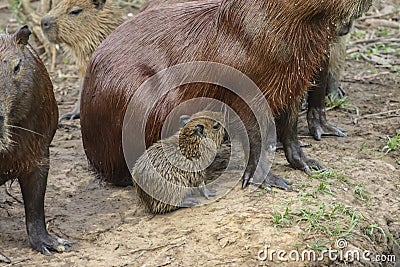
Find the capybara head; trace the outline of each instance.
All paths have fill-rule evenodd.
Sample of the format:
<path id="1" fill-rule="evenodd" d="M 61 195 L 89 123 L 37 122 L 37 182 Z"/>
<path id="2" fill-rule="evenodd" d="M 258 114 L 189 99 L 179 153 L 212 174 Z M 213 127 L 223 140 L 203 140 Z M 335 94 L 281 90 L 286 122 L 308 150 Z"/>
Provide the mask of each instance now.
<path id="1" fill-rule="evenodd" d="M 106 37 L 112 31 L 123 22 L 122 12 L 117 4 L 109 0 L 61 0 L 53 9 L 42 18 L 41 23 L 41 27 L 44 34 L 49 41 L 54 43 L 67 44 L 67 51 L 73 56 L 80 68 L 86 66 L 87 62 L 90 58 L 91 54 Z M 85 72 L 85 69 L 80 70 Z"/>
<path id="2" fill-rule="evenodd" d="M 206 138 L 210 141 L 215 144 L 215 147 L 219 147 L 225 140 L 227 135 L 223 123 L 224 119 L 222 113 L 218 112 L 206 111 L 202 111 L 197 113 L 190 117 L 182 128 L 179 132 L 179 147 L 183 150 L 197 150 L 194 147 L 198 145 Z"/>
<path id="3" fill-rule="evenodd" d="M 42 156 L 43 151 L 41 147 L 47 147 L 51 141 L 57 127 L 57 121 L 58 111 L 50 78 L 44 65 L 37 54 L 28 43 L 29 36 L 31 33 L 26 25 L 12 35 L 8 34 L 4 34 L 0 35 L 0 169 L 9 164 L 18 164 L 35 161 L 37 156 Z M 17 157 L 24 158 L 19 160 Z"/>
<path id="4" fill-rule="evenodd" d="M 28 115 L 26 109 L 30 107 L 33 96 L 30 92 L 31 88 L 28 85 L 33 83 L 36 68 L 31 68 L 35 65 L 32 61 L 32 50 L 27 46 L 30 33 L 32 32 L 25 26 L 12 35 L 6 34 L 0 35 L 0 118 L 0 151 L 7 149 L 10 144 L 10 127 L 22 120 Z"/>

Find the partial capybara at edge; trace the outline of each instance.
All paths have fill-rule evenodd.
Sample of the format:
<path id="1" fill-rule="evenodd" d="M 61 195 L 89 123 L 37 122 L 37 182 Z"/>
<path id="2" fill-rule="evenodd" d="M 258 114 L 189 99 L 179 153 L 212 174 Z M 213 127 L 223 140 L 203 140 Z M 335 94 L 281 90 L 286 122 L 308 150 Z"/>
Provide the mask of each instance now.
<path id="1" fill-rule="evenodd" d="M 159 214 L 170 212 L 182 207 L 194 206 L 198 202 L 194 199 L 190 198 L 190 195 L 196 187 L 202 191 L 204 196 L 208 198 L 208 191 L 204 184 L 206 180 L 204 169 L 211 164 L 216 153 L 216 149 L 220 147 L 226 136 L 225 130 L 223 126 L 223 118 L 222 113 L 216 112 L 204 111 L 194 114 L 186 124 L 174 135 L 158 142 L 149 147 L 143 155 L 138 159 L 132 172 L 133 180 L 140 201 L 148 212 Z"/>
<path id="2" fill-rule="evenodd" d="M 255 176 L 266 177 L 268 170 L 267 159 L 261 150 L 261 135 L 254 116 L 244 101 L 230 91 L 215 85 L 200 83 L 185 84 L 169 91 L 151 92 L 133 97 L 138 88 L 147 78 L 164 69 L 181 63 L 197 61 L 211 61 L 225 64 L 242 72 L 258 85 L 276 118 L 278 135 L 282 141 L 287 159 L 293 167 L 309 173 L 311 168 L 324 169 L 319 163 L 306 157 L 297 138 L 298 103 L 307 90 L 313 77 L 326 56 L 335 33 L 335 24 L 352 16 L 371 4 L 371 0 L 332 0 L 328 1 L 306 0 L 257 0 L 212 1 L 183 3 L 145 10 L 124 23 L 109 35 L 94 53 L 88 66 L 83 87 L 81 109 L 81 126 L 84 148 L 90 163 L 99 176 L 112 183 L 122 185 L 129 181 L 130 173 L 125 162 L 122 145 L 122 129 L 125 113 L 128 103 L 134 104 L 138 114 L 151 110 L 146 126 L 146 146 L 158 141 L 164 121 L 174 107 L 190 99 L 204 97 L 220 100 L 233 109 L 240 117 L 246 127 L 250 144 L 249 159 L 243 178 L 243 188 Z M 289 182 L 269 172 L 265 182 L 270 185 L 290 190 Z M 136 160 L 143 152 L 132 142 L 132 150 L 137 151 Z M 130 124 L 141 125 L 138 118 Z"/>
<path id="3" fill-rule="evenodd" d="M 50 42 L 59 44 L 63 44 L 66 51 L 75 61 L 79 69 L 79 76 L 83 79 L 90 58 L 93 52 L 104 39 L 118 26 L 123 22 L 122 11 L 116 2 L 109 0 L 61 0 L 53 9 L 42 18 L 41 22 L 41 26 L 43 33 Z M 66 118 L 79 118 L 79 110 L 80 104 L 79 100 L 72 112 L 62 115 L 61 119 Z"/>
<path id="4" fill-rule="evenodd" d="M 9 180 L 18 179 L 22 192 L 24 203 L 28 236 L 29 241 L 32 247 L 44 254 L 49 254 L 51 250 L 61 252 L 70 248 L 67 241 L 48 234 L 45 224 L 44 202 L 49 166 L 49 146 L 57 129 L 58 119 L 58 111 L 51 81 L 44 65 L 36 53 L 28 43 L 30 32 L 25 25 L 13 35 L 5 34 L 0 35 L 0 165 L 0 186 Z"/>

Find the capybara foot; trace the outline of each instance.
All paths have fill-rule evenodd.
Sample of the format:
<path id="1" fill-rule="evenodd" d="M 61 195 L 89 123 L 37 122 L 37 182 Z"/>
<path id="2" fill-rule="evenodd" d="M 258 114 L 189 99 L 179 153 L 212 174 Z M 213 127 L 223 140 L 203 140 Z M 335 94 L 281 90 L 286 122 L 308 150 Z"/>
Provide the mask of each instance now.
<path id="1" fill-rule="evenodd" d="M 201 194 L 205 199 L 209 199 L 209 197 L 215 197 L 216 195 L 216 190 L 206 188 L 205 183 L 203 182 L 201 187 L 199 187 L 199 190 Z"/>
<path id="2" fill-rule="evenodd" d="M 0 252 L 0 262 L 3 262 L 8 264 L 11 263 L 11 260 L 6 256 Z"/>
<path id="3" fill-rule="evenodd" d="M 308 126 L 309 128 L 310 133 L 314 138 L 314 139 L 319 141 L 323 135 L 328 135 L 342 137 L 346 136 L 344 129 L 330 123 L 326 120 L 326 113 L 324 108 L 309 108 L 307 115 Z"/>
<path id="4" fill-rule="evenodd" d="M 291 187 L 292 183 L 292 182 L 284 178 L 280 177 L 276 175 L 271 172 L 270 171 L 266 178 L 263 182 L 261 186 L 265 186 L 274 187 L 285 190 L 290 191 L 293 189 Z"/>
<path id="5" fill-rule="evenodd" d="M 80 117 L 80 108 L 77 104 L 74 109 L 70 112 L 64 113 L 64 114 L 60 116 L 59 121 L 66 119 L 69 120 L 79 119 Z"/>
<path id="6" fill-rule="evenodd" d="M 301 170 L 307 173 L 307 174 L 311 174 L 311 170 L 318 170 L 322 171 L 326 170 L 326 168 L 316 161 L 312 159 L 307 158 L 304 154 L 300 146 L 300 142 L 297 140 L 292 142 L 287 146 L 285 148 L 285 154 L 288 161 L 291 165 L 293 168 Z"/>
<path id="7" fill-rule="evenodd" d="M 185 197 L 182 202 L 181 205 L 181 207 L 192 207 L 199 204 L 198 200 L 195 198 L 189 197 Z"/>
<path id="8" fill-rule="evenodd" d="M 44 235 L 39 237 L 38 236 L 36 240 L 32 240 L 31 244 L 33 248 L 45 255 L 49 255 L 52 253 L 49 251 L 53 251 L 61 253 L 65 252 L 70 250 L 70 242 L 67 240 L 62 239 L 56 236 L 48 235 L 50 234 L 46 234 Z"/>

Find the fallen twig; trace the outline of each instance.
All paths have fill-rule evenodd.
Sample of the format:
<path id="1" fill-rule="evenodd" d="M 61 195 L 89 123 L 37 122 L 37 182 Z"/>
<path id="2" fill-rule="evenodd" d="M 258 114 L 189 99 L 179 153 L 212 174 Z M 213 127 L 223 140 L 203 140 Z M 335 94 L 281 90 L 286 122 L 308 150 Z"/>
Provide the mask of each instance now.
<path id="1" fill-rule="evenodd" d="M 400 38 L 374 38 L 370 39 L 365 39 L 359 40 L 352 42 L 349 43 L 349 46 L 354 46 L 360 44 L 380 43 L 396 43 L 400 42 Z"/>
<path id="2" fill-rule="evenodd" d="M 384 27 L 388 28 L 399 29 L 400 27 L 399 23 L 395 21 L 388 20 L 382 19 L 370 19 L 365 21 L 366 24 L 371 26 L 374 27 Z"/>
<path id="3" fill-rule="evenodd" d="M 400 109 L 396 109 L 394 110 L 390 110 L 376 113 L 363 115 L 364 116 L 357 117 L 354 119 L 354 123 L 357 124 L 359 120 L 368 118 L 372 119 L 376 117 L 377 119 L 381 119 L 393 117 L 393 113 L 397 114 L 398 112 L 400 115 Z M 382 115 L 387 115 L 384 117 L 382 117 Z"/>

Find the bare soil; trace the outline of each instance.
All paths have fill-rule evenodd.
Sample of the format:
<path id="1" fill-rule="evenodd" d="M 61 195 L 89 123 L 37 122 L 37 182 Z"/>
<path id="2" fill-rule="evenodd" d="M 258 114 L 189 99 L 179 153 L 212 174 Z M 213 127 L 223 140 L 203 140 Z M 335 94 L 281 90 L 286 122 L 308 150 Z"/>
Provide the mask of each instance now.
<path id="1" fill-rule="evenodd" d="M 51 166 L 45 203 L 47 227 L 49 231 L 73 242 L 71 252 L 44 256 L 29 247 L 25 227 L 25 218 L 18 182 L 0 187 L 0 251 L 12 259 L 12 264 L 0 263 L 0 266 L 223 266 L 357 266 L 396 266 L 394 258 L 379 262 L 375 261 L 338 259 L 330 260 L 326 255 L 323 261 L 282 262 L 276 257 L 262 261 L 257 256 L 267 245 L 269 250 L 293 250 L 314 249 L 318 252 L 328 247 L 338 248 L 337 240 L 341 238 L 347 241 L 346 250 L 371 251 L 372 255 L 395 255 L 398 267 L 400 261 L 400 150 L 385 154 L 382 149 L 387 143 L 387 136 L 393 136 L 400 127 L 400 64 L 399 1 L 382 0 L 373 6 L 365 19 L 360 20 L 352 37 L 346 70 L 342 84 L 352 104 L 350 109 L 339 108 L 327 111 L 330 121 L 346 129 L 347 138 L 326 137 L 319 141 L 313 140 L 308 134 L 304 115 L 301 115 L 299 128 L 301 140 L 311 145 L 303 150 L 308 156 L 318 160 L 330 169 L 332 176 L 313 178 L 289 167 L 282 151 L 275 154 L 274 171 L 293 181 L 294 191 L 268 190 L 249 191 L 240 189 L 240 183 L 226 196 L 208 205 L 184 209 L 165 215 L 154 216 L 146 213 L 139 205 L 133 187 L 119 188 L 97 181 L 89 170 L 82 145 L 79 120 L 61 122 L 51 147 Z M 50 73 L 61 114 L 72 109 L 78 95 L 78 78 L 75 66 L 59 52 L 55 73 Z M 391 46 L 394 50 L 380 48 L 380 55 L 375 49 L 372 54 L 385 58 L 387 64 L 381 64 L 366 51 L 360 59 L 355 51 L 366 50 L 375 47 L 369 44 Z M 0 10 L 0 25 L 2 32 L 12 17 L 11 13 L 6 7 Z M 344 207 L 344 211 L 335 213 L 331 210 L 337 206 Z M 385 20 L 397 23 L 397 28 L 384 24 Z M 393 7 L 389 15 L 381 14 Z M 312 209 L 307 220 L 307 208 Z M 6 1 L 0 1 L 0 6 L 6 5 Z M 285 220 L 279 220 L 279 213 Z"/>

